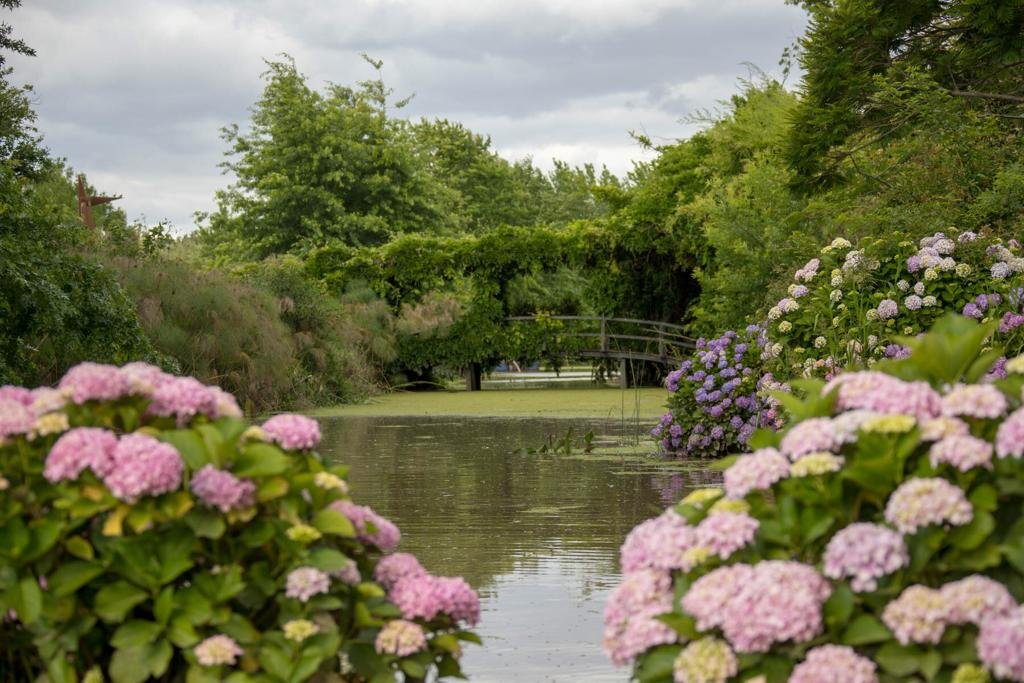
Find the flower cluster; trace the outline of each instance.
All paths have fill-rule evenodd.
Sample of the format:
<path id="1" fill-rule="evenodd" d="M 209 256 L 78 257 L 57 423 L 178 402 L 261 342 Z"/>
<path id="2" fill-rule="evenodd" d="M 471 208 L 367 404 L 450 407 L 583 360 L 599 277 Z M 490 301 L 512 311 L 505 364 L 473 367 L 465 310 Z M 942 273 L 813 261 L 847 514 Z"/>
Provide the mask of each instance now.
<path id="1" fill-rule="evenodd" d="M 194 474 L 191 481 L 191 490 L 200 500 L 211 507 L 215 507 L 226 513 L 232 510 L 252 506 L 254 502 L 255 484 L 251 481 L 238 478 L 228 471 L 218 469 L 210 465 L 206 465 Z"/>
<path id="2" fill-rule="evenodd" d="M 1008 357 L 995 364 L 985 334 L 995 328 L 951 313 L 923 338 L 905 340 L 911 355 L 873 370 L 840 374 L 828 382 L 810 381 L 799 386 L 806 396 L 785 401 L 797 418 L 785 431 L 758 433 L 756 451 L 736 457 L 724 470 L 724 491 L 698 489 L 657 519 L 642 523 L 628 536 L 621 552 L 625 578 L 608 609 L 606 649 L 617 664 L 634 659 L 636 678 L 673 660 L 675 680 L 761 680 L 878 682 L 916 677 L 965 683 L 999 679 L 1024 683 L 1024 618 L 1019 510 L 1024 503 L 1024 356 Z M 871 251 L 844 261 L 843 279 L 873 270 Z M 930 253 L 961 248 L 937 239 L 918 255 L 925 262 L 947 255 Z M 729 541 L 719 554 L 713 532 L 727 530 Z M 709 664 L 703 650 L 716 650 L 716 667 Z M 1000 300 L 988 296 L 984 304 L 991 308 Z"/>
<path id="3" fill-rule="evenodd" d="M 166 623 L 168 628 L 139 640 L 159 655 L 160 676 L 172 680 L 233 680 L 243 675 L 305 681 L 341 676 L 363 680 L 422 672 L 430 681 L 461 674 L 459 641 L 478 641 L 467 629 L 480 619 L 480 598 L 462 578 L 431 576 L 413 555 L 393 552 L 401 537 L 396 525 L 351 499 L 344 466 L 326 464 L 314 450 L 321 437 L 316 421 L 297 415 L 279 415 L 259 427 L 247 426 L 232 395 L 191 378 L 174 377 L 144 362 L 117 367 L 86 362 L 68 371 L 56 389 L 0 386 L 0 527 L 11 537 L 1 566 L 13 579 L 4 608 L 6 621 L 33 637 L 0 641 L 0 656 L 12 681 L 44 679 L 54 657 L 47 643 L 58 643 L 64 676 L 93 682 L 101 672 L 147 673 L 149 664 L 126 657 L 125 634 L 140 624 Z M 48 609 L 58 599 L 60 610 Z"/>
<path id="4" fill-rule="evenodd" d="M 464 622 L 470 625 L 475 625 L 479 619 L 480 611 L 479 598 L 473 589 L 460 577 L 440 577 L 424 572 L 407 575 L 399 579 L 393 584 L 388 593 L 388 598 L 398 606 L 404 618 L 409 619 L 420 618 L 430 621 L 443 614 L 456 622 Z"/>
<path id="5" fill-rule="evenodd" d="M 360 506 L 349 500 L 341 500 L 331 504 L 331 509 L 341 513 L 346 516 L 356 529 L 359 538 L 365 542 L 373 544 L 386 553 L 392 552 L 399 544 L 401 536 L 399 529 L 389 520 L 381 516 L 368 506 Z"/>
<path id="6" fill-rule="evenodd" d="M 764 351 L 765 339 L 760 327 L 751 326 L 743 334 L 730 331 L 715 339 L 698 341 L 696 354 L 667 376 L 666 385 L 669 391 L 669 410 L 651 432 L 659 440 L 662 450 L 669 453 L 715 456 L 723 455 L 744 446 L 757 427 L 778 427 L 778 405 L 767 393 L 774 385 L 766 385 L 761 373 L 755 370 Z"/>
<path id="7" fill-rule="evenodd" d="M 1024 324 L 1021 297 L 1012 295 L 1024 280 L 1024 262 L 1016 243 L 987 242 L 975 236 L 970 239 L 938 232 L 914 242 L 896 234 L 866 239 L 855 248 L 841 237 L 823 249 L 819 257 L 796 271 L 784 297 L 767 311 L 765 329 L 770 339 L 769 348 L 780 347 L 768 369 L 781 375 L 833 376 L 837 368 L 853 364 L 872 364 L 884 358 L 904 358 L 910 350 L 893 337 L 919 334 L 946 311 L 955 311 L 979 320 L 1002 320 L 1001 333 L 1011 342 L 1011 332 Z M 1017 353 L 1024 345 L 1024 338 L 1014 334 L 1010 351 Z M 814 278 L 818 271 L 831 272 L 831 278 Z M 793 292 L 797 286 L 802 288 L 798 303 Z"/>

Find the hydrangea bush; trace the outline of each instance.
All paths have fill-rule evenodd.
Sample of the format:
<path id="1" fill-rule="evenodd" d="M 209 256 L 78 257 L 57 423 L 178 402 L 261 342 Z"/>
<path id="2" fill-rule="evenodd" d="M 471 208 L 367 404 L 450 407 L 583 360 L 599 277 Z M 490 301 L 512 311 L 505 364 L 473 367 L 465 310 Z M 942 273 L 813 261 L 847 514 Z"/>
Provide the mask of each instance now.
<path id="1" fill-rule="evenodd" d="M 1006 244 L 970 233 L 938 233 L 915 242 L 891 236 L 863 240 L 857 247 L 839 237 L 795 273 L 786 296 L 768 310 L 767 321 L 769 367 L 779 376 L 831 376 L 848 365 L 869 365 L 881 359 L 904 357 L 909 349 L 895 337 L 916 335 L 926 330 L 946 312 L 954 311 L 981 321 L 999 320 L 1000 340 L 1012 354 L 1024 349 L 1024 315 L 1021 311 L 1024 264 L 1019 243 L 1013 240 Z"/>
<path id="2" fill-rule="evenodd" d="M 52 683 L 165 681 L 263 683 L 323 680 L 383 681 L 460 675 L 461 641 L 479 642 L 470 630 L 479 617 L 479 599 L 463 579 L 431 576 L 411 555 L 394 552 L 401 535 L 393 523 L 350 499 L 345 466 L 327 466 L 315 452 L 321 435 L 316 421 L 297 415 L 278 415 L 257 426 L 249 426 L 231 395 L 190 378 L 170 376 L 145 363 L 118 367 L 86 363 L 69 370 L 56 388 L 0 387 L 0 615 L 0 667 L 6 680 L 47 680 Z"/>
<path id="3" fill-rule="evenodd" d="M 993 680 L 1024 681 L 1024 448 L 1024 355 L 1007 361 L 1005 379 L 980 383 L 999 351 L 985 349 L 998 323 L 983 324 L 951 313 L 923 337 L 898 340 L 912 350 L 909 358 L 878 363 L 877 369 L 800 382 L 806 398 L 779 393 L 793 421 L 784 432 L 759 431 L 751 440 L 752 452 L 722 460 L 723 487 L 693 491 L 681 503 L 632 530 L 622 548 L 623 582 L 611 594 L 605 613 L 604 649 L 615 664 L 632 663 L 639 681 L 703 682 L 741 680 L 853 683 L 918 680 L 964 683 Z"/>
<path id="4" fill-rule="evenodd" d="M 763 330 L 757 326 L 750 326 L 742 334 L 731 330 L 713 340 L 699 339 L 694 356 L 668 375 L 665 383 L 669 393 L 668 410 L 650 433 L 659 440 L 662 451 L 679 455 L 721 456 L 741 450 L 758 427 L 778 427 L 779 411 L 777 402 L 769 395 L 770 391 L 782 387 L 769 375 L 764 375 L 759 368 L 766 340 Z"/>

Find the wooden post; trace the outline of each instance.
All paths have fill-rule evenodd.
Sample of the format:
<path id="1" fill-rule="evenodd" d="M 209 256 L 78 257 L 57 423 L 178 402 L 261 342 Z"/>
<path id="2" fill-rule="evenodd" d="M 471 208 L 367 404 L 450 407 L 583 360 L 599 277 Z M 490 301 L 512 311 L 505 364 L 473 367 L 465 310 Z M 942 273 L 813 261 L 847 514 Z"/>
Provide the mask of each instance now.
<path id="1" fill-rule="evenodd" d="M 629 360 L 625 358 L 620 358 L 620 374 L 619 381 L 621 389 L 629 389 L 632 383 L 631 370 L 631 366 Z"/>
<path id="2" fill-rule="evenodd" d="M 474 363 L 470 363 L 466 370 L 466 389 L 469 391 L 481 391 L 481 383 L 482 369 L 480 363 Z"/>
<path id="3" fill-rule="evenodd" d="M 606 319 L 603 315 L 600 319 L 600 350 L 605 353 L 609 352 L 608 351 L 609 347 L 606 329 Z"/>
<path id="4" fill-rule="evenodd" d="M 658 327 L 658 353 L 660 358 L 665 358 L 666 354 L 664 336 L 664 326 L 659 324 Z"/>

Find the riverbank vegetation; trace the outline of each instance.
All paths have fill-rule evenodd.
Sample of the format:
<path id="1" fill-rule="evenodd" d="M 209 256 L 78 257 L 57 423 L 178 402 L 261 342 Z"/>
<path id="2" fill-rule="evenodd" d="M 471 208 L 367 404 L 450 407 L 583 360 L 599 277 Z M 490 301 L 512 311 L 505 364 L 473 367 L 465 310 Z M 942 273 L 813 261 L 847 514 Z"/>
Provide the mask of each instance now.
<path id="1" fill-rule="evenodd" d="M 884 37 L 860 35 L 883 12 L 881 4 L 866 0 L 849 14 L 824 3 L 804 3 L 813 22 L 788 59 L 798 59 L 804 77 L 796 89 L 755 72 L 719 109 L 701 114 L 705 128 L 687 139 L 658 145 L 636 136 L 654 155 L 621 178 L 591 166 L 573 167 L 558 161 L 547 174 L 528 159 L 509 161 L 498 155 L 485 135 L 448 120 L 410 120 L 384 80 L 384 65 L 367 57 L 368 80 L 315 89 L 288 56 L 267 62 L 263 92 L 252 108 L 251 120 L 223 130 L 230 181 L 192 235 L 171 239 L 164 226 L 131 224 L 111 205 L 94 207 L 98 229 L 90 234 L 77 220 L 71 168 L 43 147 L 26 92 L 4 75 L 5 127 L 11 131 L 4 153 L 5 210 L 16 229 L 3 234 L 5 279 L 2 381 L 51 382 L 75 361 L 145 359 L 222 384 L 253 410 L 347 402 L 386 389 L 454 375 L 473 362 L 491 366 L 506 358 L 560 365 L 579 345 L 550 314 L 607 315 L 685 324 L 695 336 L 714 337 L 758 323 L 781 349 L 766 366 L 777 381 L 870 358 L 912 327 L 915 333 L 943 310 L 960 309 L 981 294 L 1000 293 L 999 314 L 1016 311 L 1013 239 L 1024 216 L 1018 69 L 1013 68 L 1020 10 L 1002 8 L 990 15 L 960 1 L 950 16 L 926 8 L 884 21 Z M 917 278 L 938 304 L 910 311 L 898 262 L 938 233 L 949 239 L 978 234 L 978 244 L 1008 249 L 1011 272 L 994 287 L 981 286 L 981 272 L 996 263 L 986 254 L 957 260 L 957 270 L 923 268 Z M 845 264 L 851 249 L 869 266 L 841 287 L 825 286 Z M 896 301 L 900 319 L 867 325 L 863 315 L 884 300 Z M 958 50 L 921 36 L 952 30 L 971 50 Z M 826 261 L 813 283 L 801 280 L 813 260 Z M 775 318 L 775 307 L 791 299 L 801 312 Z M 505 323 L 511 315 L 537 316 L 537 326 Z M 834 51 L 836 36 L 847 36 L 859 50 Z M 898 55 L 879 48 L 888 41 L 907 45 Z M 852 353 L 843 345 L 854 341 L 868 351 Z M 849 241 L 850 249 L 820 250 Z"/>

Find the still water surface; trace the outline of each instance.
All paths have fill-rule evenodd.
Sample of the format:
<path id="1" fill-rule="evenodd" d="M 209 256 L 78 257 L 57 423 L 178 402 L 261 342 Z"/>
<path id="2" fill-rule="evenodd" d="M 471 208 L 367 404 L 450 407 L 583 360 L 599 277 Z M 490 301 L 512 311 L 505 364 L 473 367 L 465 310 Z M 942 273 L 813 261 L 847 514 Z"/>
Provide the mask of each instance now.
<path id="1" fill-rule="evenodd" d="M 322 418 L 323 451 L 330 459 L 351 465 L 350 479 L 357 502 L 369 505 L 398 524 L 404 535 L 399 549 L 416 554 L 427 569 L 438 575 L 463 575 L 479 592 L 482 604 L 481 634 L 485 646 L 468 646 L 463 667 L 473 681 L 623 681 L 628 672 L 612 668 L 600 651 L 603 607 L 608 593 L 618 581 L 617 551 L 624 537 L 635 524 L 657 513 L 706 479 L 706 473 L 683 471 L 683 466 L 640 455 L 615 456 L 515 454 L 522 446 L 539 446 L 550 435 L 563 436 L 571 423 L 579 434 L 593 428 L 595 434 L 618 436 L 634 428 L 619 422 L 525 418 L 488 418 L 346 417 Z"/>

